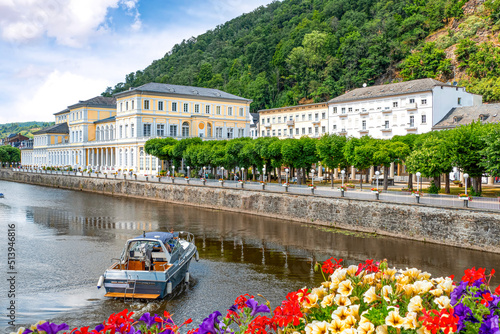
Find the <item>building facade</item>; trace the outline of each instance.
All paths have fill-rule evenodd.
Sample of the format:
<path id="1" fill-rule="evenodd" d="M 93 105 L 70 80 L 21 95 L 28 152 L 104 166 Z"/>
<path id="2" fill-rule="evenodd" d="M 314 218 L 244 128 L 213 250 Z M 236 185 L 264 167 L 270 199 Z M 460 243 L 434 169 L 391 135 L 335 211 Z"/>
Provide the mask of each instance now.
<path id="1" fill-rule="evenodd" d="M 56 114 L 56 124 L 34 134 L 34 141 L 32 157 L 32 166 L 67 166 L 105 170 L 128 170 L 145 174 L 156 172 L 160 162 L 155 158 L 145 153 L 144 145 L 148 139 L 170 137 L 178 139 L 193 137 L 208 139 L 229 139 L 249 136 L 251 119 L 249 110 L 250 100 L 214 89 L 154 83 L 150 83 L 116 94 L 114 98 L 100 96 L 86 101 L 81 101 Z"/>
<path id="2" fill-rule="evenodd" d="M 261 110 L 259 111 L 260 119 L 260 137 L 277 137 L 282 139 L 287 138 L 299 138 L 303 136 L 307 136 L 317 138 L 328 132 L 328 107 L 327 103 L 315 103 L 295 106 Z"/>
<path id="3" fill-rule="evenodd" d="M 431 131 L 433 126 L 439 122 L 452 108 L 478 105 L 482 104 L 482 97 L 477 95 L 466 92 L 465 87 L 458 87 L 428 78 L 423 79 L 377 86 L 359 88 L 337 97 L 329 101 L 329 114 L 330 132 L 346 136 L 359 137 L 367 135 L 380 139 L 388 139 L 396 135 L 405 135 L 410 133 L 419 134 Z"/>

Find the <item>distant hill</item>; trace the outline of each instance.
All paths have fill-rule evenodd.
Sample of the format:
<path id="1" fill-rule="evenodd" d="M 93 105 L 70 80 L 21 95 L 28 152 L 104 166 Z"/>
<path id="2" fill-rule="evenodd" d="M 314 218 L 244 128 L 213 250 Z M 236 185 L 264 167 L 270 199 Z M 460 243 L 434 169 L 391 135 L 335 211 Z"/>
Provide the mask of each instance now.
<path id="1" fill-rule="evenodd" d="M 31 122 L 26 122 L 12 123 L 0 124 L 0 138 L 4 138 L 13 133 L 17 134 L 19 133 L 29 138 L 33 138 L 32 133 L 38 131 L 38 130 L 55 124 L 54 122 L 39 122 L 33 121 Z"/>
<path id="2" fill-rule="evenodd" d="M 212 30 L 175 45 L 163 58 L 156 60 L 146 68 L 126 75 L 125 81 L 107 89 L 102 95 L 109 95 L 150 82 L 156 82 L 216 88 L 253 100 L 251 111 L 288 105 L 325 101 L 366 83 L 370 85 L 417 78 L 430 77 L 445 81 L 458 81 L 474 92 L 484 94 L 486 101 L 500 100 L 500 50 L 499 45 L 500 17 L 500 0 L 282 0 L 259 8 L 216 27 Z"/>

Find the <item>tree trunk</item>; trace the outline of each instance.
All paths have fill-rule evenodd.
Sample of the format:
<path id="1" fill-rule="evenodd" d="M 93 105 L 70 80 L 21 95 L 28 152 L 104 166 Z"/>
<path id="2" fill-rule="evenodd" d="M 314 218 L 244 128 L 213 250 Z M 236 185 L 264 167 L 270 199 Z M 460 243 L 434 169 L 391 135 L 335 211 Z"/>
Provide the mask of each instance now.
<path id="1" fill-rule="evenodd" d="M 437 177 L 433 177 L 433 182 L 435 186 L 439 189 L 440 189 L 440 183 L 439 185 L 440 180 L 439 182 L 440 179 L 438 175 Z"/>
<path id="2" fill-rule="evenodd" d="M 330 174 L 331 182 L 331 187 L 334 188 L 334 175 L 332 170 L 329 174 Z"/>
<path id="3" fill-rule="evenodd" d="M 366 171 L 366 178 L 365 182 L 370 184 L 371 182 L 370 178 L 369 180 L 370 173 L 370 169 L 372 168 L 367 168 Z"/>
<path id="4" fill-rule="evenodd" d="M 360 188 L 362 191 L 363 187 L 363 178 L 361 174 L 360 176 Z"/>
<path id="5" fill-rule="evenodd" d="M 255 181 L 256 180 L 255 165 L 252 165 L 252 181 Z"/>
<path id="6" fill-rule="evenodd" d="M 300 185 L 302 184 L 302 180 L 301 173 L 300 174 L 301 169 L 299 168 L 298 167 L 296 171 L 297 177 L 297 184 Z"/>
<path id="7" fill-rule="evenodd" d="M 388 189 L 388 174 L 389 174 L 388 172 L 390 167 L 386 166 L 384 166 L 384 174 L 383 189 L 386 190 Z"/>
<path id="8" fill-rule="evenodd" d="M 277 170 L 278 172 L 278 183 L 280 184 L 282 183 L 281 168 L 280 166 Z"/>
<path id="9" fill-rule="evenodd" d="M 450 194 L 450 180 L 449 173 L 445 173 L 445 192 L 446 194 Z"/>
<path id="10" fill-rule="evenodd" d="M 408 176 L 408 189 L 411 190 L 413 189 L 413 174 L 409 173 Z"/>

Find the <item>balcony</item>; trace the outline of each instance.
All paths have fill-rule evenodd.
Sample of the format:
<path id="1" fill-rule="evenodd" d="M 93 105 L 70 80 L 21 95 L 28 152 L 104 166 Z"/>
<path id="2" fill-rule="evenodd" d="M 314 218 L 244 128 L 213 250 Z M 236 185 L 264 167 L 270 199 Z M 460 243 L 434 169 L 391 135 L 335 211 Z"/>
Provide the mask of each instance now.
<path id="1" fill-rule="evenodd" d="M 343 136 L 347 135 L 347 133 L 346 129 L 341 129 L 339 132 L 340 135 L 345 135 Z"/>
<path id="2" fill-rule="evenodd" d="M 406 128 L 407 132 L 410 132 L 417 131 L 417 127 L 413 124 L 408 124 Z"/>
<path id="3" fill-rule="evenodd" d="M 321 122 L 321 120 L 320 119 L 316 119 L 312 121 L 313 125 L 320 124 Z"/>
<path id="4" fill-rule="evenodd" d="M 267 128 L 271 128 L 271 123 L 268 123 L 263 125 Z"/>
<path id="5" fill-rule="evenodd" d="M 417 109 L 417 104 L 415 103 L 409 103 L 405 105 L 405 107 L 407 110 L 408 111 L 412 111 Z"/>
<path id="6" fill-rule="evenodd" d="M 295 125 L 295 121 L 293 120 L 288 120 L 286 123 L 287 126 L 294 126 Z"/>
<path id="7" fill-rule="evenodd" d="M 384 114 L 387 114 L 392 113 L 392 109 L 390 108 L 382 110 L 383 115 Z"/>
<path id="8" fill-rule="evenodd" d="M 365 116 L 369 115 L 369 111 L 366 109 L 362 109 L 360 112 L 360 116 Z"/>
<path id="9" fill-rule="evenodd" d="M 369 131 L 368 129 L 362 129 L 360 130 L 359 131 L 360 135 L 366 135 L 370 132 Z"/>
<path id="10" fill-rule="evenodd" d="M 392 132 L 392 128 L 385 128 L 385 127 L 381 129 L 381 132 L 386 133 L 390 133 Z"/>
<path id="11" fill-rule="evenodd" d="M 339 114 L 339 117 L 342 118 L 347 118 L 348 116 L 348 114 L 344 113 L 343 114 Z"/>

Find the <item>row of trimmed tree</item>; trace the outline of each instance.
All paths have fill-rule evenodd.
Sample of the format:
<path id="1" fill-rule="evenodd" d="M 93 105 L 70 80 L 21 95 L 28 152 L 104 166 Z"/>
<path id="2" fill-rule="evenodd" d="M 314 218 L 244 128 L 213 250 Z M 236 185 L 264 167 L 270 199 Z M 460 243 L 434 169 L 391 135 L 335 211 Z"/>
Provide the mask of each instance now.
<path id="1" fill-rule="evenodd" d="M 305 183 L 305 177 L 312 167 L 319 162 L 331 170 L 338 168 L 345 169 L 351 166 L 366 173 L 366 182 L 370 182 L 369 173 L 370 166 L 383 166 L 386 172 L 392 163 L 404 163 L 409 174 L 408 188 L 413 188 L 412 174 L 420 172 L 422 176 L 433 179 L 436 189 L 440 188 L 440 177 L 444 174 L 446 186 L 445 192 L 449 192 L 449 173 L 455 167 L 470 175 L 475 193 L 481 193 L 481 177 L 486 174 L 493 176 L 500 176 L 500 124 L 483 124 L 476 122 L 471 124 L 444 131 L 435 131 L 418 135 L 395 136 L 391 139 L 375 139 L 369 136 L 357 138 L 328 134 L 318 139 L 306 137 L 298 139 L 290 138 L 281 140 L 275 137 L 264 137 L 256 139 L 245 138 L 205 141 L 199 138 L 189 138 L 178 140 L 171 138 L 157 138 L 146 141 L 145 152 L 176 166 L 180 166 L 182 162 L 193 169 L 200 169 L 204 166 L 223 167 L 228 171 L 238 167 L 247 171 L 250 167 L 261 174 L 273 171 L 281 183 L 281 168 L 287 167 L 296 172 L 298 184 Z M 384 189 L 388 188 L 388 173 L 384 172 Z"/>

